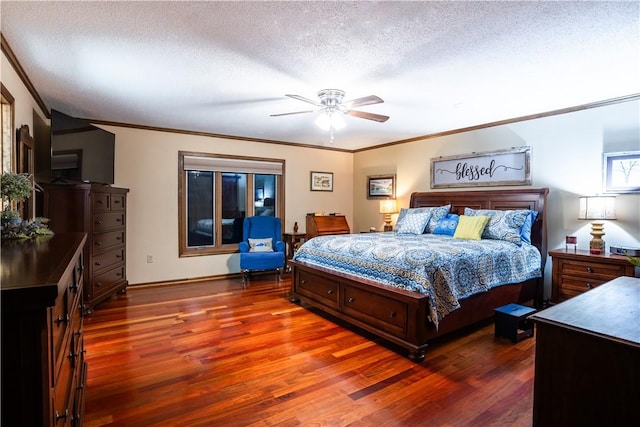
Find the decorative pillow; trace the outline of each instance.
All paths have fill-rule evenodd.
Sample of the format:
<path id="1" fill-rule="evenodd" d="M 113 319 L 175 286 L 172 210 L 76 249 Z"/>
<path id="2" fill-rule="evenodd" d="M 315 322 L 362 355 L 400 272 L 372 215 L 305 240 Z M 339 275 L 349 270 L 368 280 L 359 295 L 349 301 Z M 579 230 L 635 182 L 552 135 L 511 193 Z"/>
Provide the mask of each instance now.
<path id="1" fill-rule="evenodd" d="M 521 241 L 526 243 L 531 244 L 531 234 L 532 226 L 536 219 L 539 212 L 531 210 L 521 229 L 520 233 Z"/>
<path id="2" fill-rule="evenodd" d="M 433 233 L 436 227 L 439 220 L 446 217 L 449 213 L 451 205 L 449 204 L 444 206 L 436 207 L 432 208 L 432 212 L 431 217 L 427 225 L 425 232 L 428 233 Z"/>
<path id="3" fill-rule="evenodd" d="M 490 221 L 485 228 L 482 237 L 486 239 L 502 240 L 511 242 L 520 245 L 522 244 L 521 235 L 521 230 L 527 219 L 531 211 L 529 210 L 476 210 L 465 207 L 464 215 L 474 216 L 481 215 L 490 217 Z"/>
<path id="4" fill-rule="evenodd" d="M 455 214 L 448 214 L 446 217 L 439 219 L 435 228 L 432 234 L 448 235 L 453 236 L 458 225 L 459 220 L 459 216 Z"/>
<path id="5" fill-rule="evenodd" d="M 414 208 L 406 209 L 402 208 L 396 222 L 396 229 L 404 219 L 406 215 L 429 212 L 430 217 L 425 228 L 424 233 L 432 233 L 436 226 L 439 219 L 444 218 L 448 214 L 450 209 L 450 205 L 447 205 L 439 207 L 426 207 Z"/>
<path id="6" fill-rule="evenodd" d="M 453 236 L 454 238 L 459 239 L 480 240 L 484 230 L 490 218 L 487 216 L 479 215 L 475 216 L 461 215 L 458 224 Z"/>
<path id="7" fill-rule="evenodd" d="M 420 212 L 416 213 L 406 214 L 401 221 L 396 224 L 396 232 L 402 234 L 422 234 L 431 216 L 431 212 Z"/>
<path id="8" fill-rule="evenodd" d="M 248 238 L 250 248 L 249 252 L 273 252 L 272 243 L 272 238 L 264 238 L 260 239 Z"/>

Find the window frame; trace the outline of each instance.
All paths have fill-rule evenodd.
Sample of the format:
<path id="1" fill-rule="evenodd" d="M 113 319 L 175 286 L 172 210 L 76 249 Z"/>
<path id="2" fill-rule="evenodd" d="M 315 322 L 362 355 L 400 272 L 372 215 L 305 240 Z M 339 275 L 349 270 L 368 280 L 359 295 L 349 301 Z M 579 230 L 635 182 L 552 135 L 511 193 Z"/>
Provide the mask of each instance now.
<path id="1" fill-rule="evenodd" d="M 234 253 L 239 252 L 237 243 L 222 244 L 222 205 L 221 201 L 222 193 L 222 183 L 221 174 L 226 173 L 232 173 L 236 171 L 214 171 L 214 187 L 213 192 L 215 225 L 214 234 L 214 246 L 187 246 L 187 173 L 184 169 L 185 157 L 197 157 L 219 159 L 224 159 L 280 163 L 282 168 L 282 175 L 276 174 L 276 217 L 285 218 L 284 205 L 285 159 L 265 158 L 185 151 L 178 151 L 178 211 L 179 257 L 203 256 Z M 241 172 L 247 174 L 246 193 L 246 203 L 247 209 L 245 214 L 246 218 L 254 214 L 255 181 L 254 176 L 265 172 Z"/>

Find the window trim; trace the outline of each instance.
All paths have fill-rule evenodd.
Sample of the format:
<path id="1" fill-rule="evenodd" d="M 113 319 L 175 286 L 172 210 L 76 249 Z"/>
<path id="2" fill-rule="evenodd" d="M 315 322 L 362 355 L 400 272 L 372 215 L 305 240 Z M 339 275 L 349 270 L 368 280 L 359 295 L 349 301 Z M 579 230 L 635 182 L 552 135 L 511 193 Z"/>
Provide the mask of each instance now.
<path id="1" fill-rule="evenodd" d="M 238 252 L 238 244 L 221 244 L 222 232 L 221 227 L 222 205 L 218 199 L 222 193 L 222 180 L 218 178 L 223 172 L 248 174 L 246 193 L 247 201 L 247 208 L 246 217 L 254 214 L 254 183 L 253 174 L 265 174 L 265 170 L 258 167 L 252 172 L 233 170 L 223 170 L 218 167 L 214 172 L 214 214 L 216 219 L 214 223 L 216 228 L 214 232 L 215 239 L 214 246 L 187 247 L 187 218 L 186 214 L 187 204 L 187 174 L 185 168 L 185 159 L 187 166 L 195 160 L 203 159 L 199 163 L 203 165 L 202 170 L 213 170 L 205 168 L 207 163 L 211 165 L 227 163 L 232 164 L 255 165 L 272 164 L 266 173 L 276 175 L 276 192 L 277 196 L 276 211 L 281 219 L 285 218 L 284 208 L 285 204 L 285 160 L 281 159 L 250 157 L 187 151 L 178 151 L 178 227 L 179 257 L 201 256 L 234 253 Z M 281 174 L 275 173 L 277 169 L 273 169 L 274 164 L 280 165 Z M 226 159 L 219 162 L 213 160 L 209 162 L 205 159 Z"/>

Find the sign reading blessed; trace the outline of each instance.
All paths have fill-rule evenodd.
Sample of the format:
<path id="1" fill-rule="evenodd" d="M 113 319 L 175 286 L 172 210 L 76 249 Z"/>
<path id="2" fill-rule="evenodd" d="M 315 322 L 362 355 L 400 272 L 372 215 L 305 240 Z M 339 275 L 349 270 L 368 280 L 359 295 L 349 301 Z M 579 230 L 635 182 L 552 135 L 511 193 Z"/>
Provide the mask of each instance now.
<path id="1" fill-rule="evenodd" d="M 506 150 L 435 158 L 431 158 L 431 188 L 440 188 L 482 186 L 527 185 L 531 185 L 530 174 L 530 147 L 519 147 Z"/>

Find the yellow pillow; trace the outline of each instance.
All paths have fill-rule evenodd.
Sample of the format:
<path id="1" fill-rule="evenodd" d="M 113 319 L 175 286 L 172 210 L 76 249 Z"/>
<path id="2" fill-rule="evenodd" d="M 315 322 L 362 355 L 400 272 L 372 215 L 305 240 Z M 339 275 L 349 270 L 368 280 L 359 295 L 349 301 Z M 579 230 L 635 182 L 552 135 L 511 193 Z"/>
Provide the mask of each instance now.
<path id="1" fill-rule="evenodd" d="M 490 218 L 487 216 L 482 215 L 476 216 L 461 215 L 459 218 L 459 222 L 456 229 L 453 237 L 459 239 L 480 240 L 484 229 L 488 223 Z"/>

